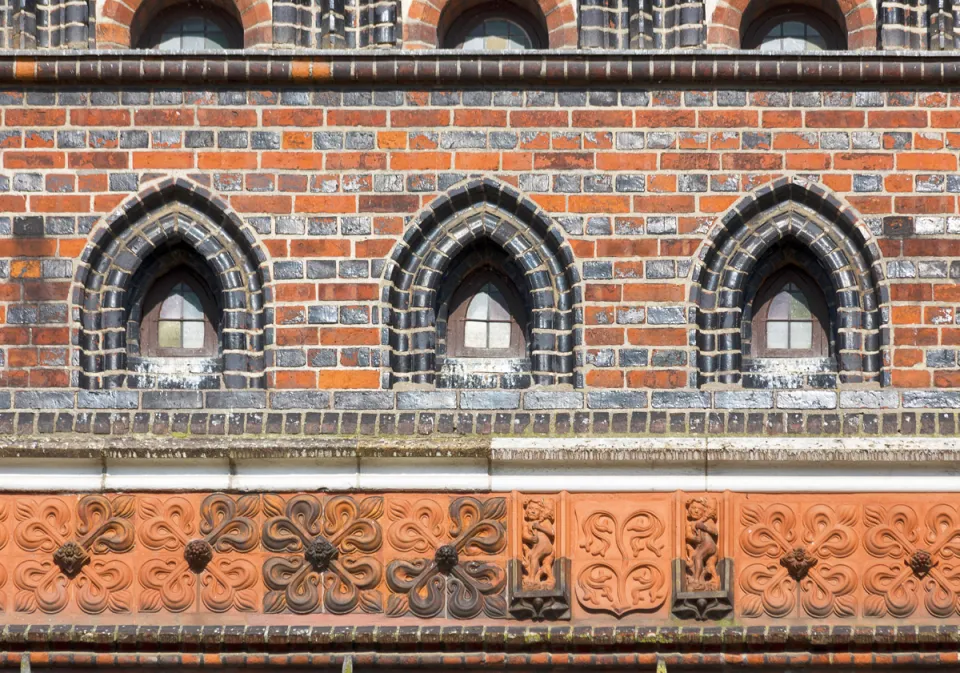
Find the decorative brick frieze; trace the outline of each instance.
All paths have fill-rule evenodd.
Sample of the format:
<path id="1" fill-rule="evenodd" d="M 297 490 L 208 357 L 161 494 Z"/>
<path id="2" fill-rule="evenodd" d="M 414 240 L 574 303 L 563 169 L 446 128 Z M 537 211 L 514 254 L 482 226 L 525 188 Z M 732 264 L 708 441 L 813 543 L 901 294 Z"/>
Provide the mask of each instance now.
<path id="1" fill-rule="evenodd" d="M 454 624 L 489 626 L 525 620 L 569 621 L 588 629 L 601 613 L 612 625 L 659 627 L 675 618 L 714 623 L 732 615 L 745 626 L 765 628 L 778 618 L 853 625 L 890 616 L 930 624 L 949 624 L 958 616 L 956 579 L 949 573 L 950 546 L 960 530 L 960 515 L 943 494 L 744 494 L 726 493 L 485 493 L 477 494 L 365 492 L 361 494 L 267 493 L 125 493 L 0 496 L 0 590 L 8 623 L 31 625 L 55 614 L 60 623 L 112 624 L 126 617 L 133 624 L 141 615 L 178 616 L 182 625 L 199 627 L 212 619 L 251 620 L 266 614 L 277 627 L 300 624 L 306 614 L 315 625 L 341 626 L 341 616 L 371 628 L 408 617 L 437 627 Z"/>

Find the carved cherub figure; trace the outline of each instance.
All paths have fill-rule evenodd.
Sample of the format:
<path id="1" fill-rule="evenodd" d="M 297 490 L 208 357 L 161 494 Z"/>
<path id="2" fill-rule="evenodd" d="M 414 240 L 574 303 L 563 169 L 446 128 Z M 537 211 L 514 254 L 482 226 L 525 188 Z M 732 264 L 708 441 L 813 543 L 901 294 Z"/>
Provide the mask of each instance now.
<path id="1" fill-rule="evenodd" d="M 699 591 L 718 590 L 719 583 L 716 571 L 718 546 L 717 542 L 719 535 L 717 506 L 715 500 L 704 497 L 690 498 L 686 503 L 687 515 L 685 525 L 685 563 L 687 576 L 688 590 Z"/>
<path id="2" fill-rule="evenodd" d="M 553 564 L 555 556 L 555 519 L 552 503 L 548 505 L 543 499 L 529 499 L 524 502 L 524 518 L 521 534 L 523 553 L 522 563 L 523 571 L 523 583 L 525 587 L 545 587 L 554 585 Z"/>

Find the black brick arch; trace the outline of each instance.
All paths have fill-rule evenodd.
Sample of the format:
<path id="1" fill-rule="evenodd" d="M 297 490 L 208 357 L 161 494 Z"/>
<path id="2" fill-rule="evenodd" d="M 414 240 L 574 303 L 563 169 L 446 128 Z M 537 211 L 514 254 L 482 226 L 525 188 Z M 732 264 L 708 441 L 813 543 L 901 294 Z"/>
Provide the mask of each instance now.
<path id="1" fill-rule="evenodd" d="M 881 349 L 889 345 L 889 334 L 883 323 L 880 308 L 890 301 L 884 279 L 879 247 L 855 212 L 819 185 L 783 177 L 742 200 L 725 216 L 702 248 L 694 274 L 693 301 L 697 307 L 698 384 L 740 382 L 743 344 L 741 323 L 750 284 L 758 263 L 777 247 L 792 246 L 808 251 L 820 266 L 829 282 L 823 289 L 829 303 L 836 307 L 834 340 L 841 383 L 883 382 Z"/>
<path id="2" fill-rule="evenodd" d="M 575 341 L 579 339 L 574 327 L 582 322 L 576 311 L 581 302 L 579 278 L 572 251 L 564 239 L 561 229 L 537 206 L 510 187 L 488 179 L 474 179 L 453 189 L 433 202 L 408 228 L 386 264 L 383 300 L 386 305 L 384 344 L 389 349 L 390 385 L 402 382 L 434 384 L 436 379 L 437 315 L 440 286 L 446 274 L 473 244 L 485 243 L 501 249 L 508 260 L 522 272 L 523 282 L 518 288 L 531 314 L 531 377 L 536 385 L 573 383 Z"/>
<path id="3" fill-rule="evenodd" d="M 121 388 L 127 379 L 126 323 L 131 280 L 142 266 L 162 251 L 163 247 L 178 244 L 190 248 L 206 263 L 222 308 L 221 339 L 223 358 L 222 385 L 227 388 L 264 388 L 264 322 L 265 284 L 268 273 L 265 254 L 246 225 L 229 211 L 225 203 L 203 187 L 183 179 L 167 179 L 153 184 L 123 205 L 95 229 L 83 254 L 76 274 L 73 298 L 76 318 L 79 322 L 80 386 L 87 389 Z"/>

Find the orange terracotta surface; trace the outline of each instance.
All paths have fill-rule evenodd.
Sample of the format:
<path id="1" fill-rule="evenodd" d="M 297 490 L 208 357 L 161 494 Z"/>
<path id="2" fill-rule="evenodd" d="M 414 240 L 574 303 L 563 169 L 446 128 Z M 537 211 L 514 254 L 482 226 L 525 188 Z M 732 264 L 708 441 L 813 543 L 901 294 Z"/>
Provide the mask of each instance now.
<path id="1" fill-rule="evenodd" d="M 570 559 L 569 584 L 572 623 L 671 623 L 672 566 L 676 558 L 690 562 L 700 548 L 709 575 L 720 559 L 733 559 L 734 622 L 747 623 L 943 623 L 960 615 L 960 502 L 949 494 L 525 493 L 486 494 L 388 493 L 21 495 L 0 497 L 0 606 L 8 623 L 155 623 L 344 624 L 501 623 L 511 621 L 508 565 L 515 559 L 526 589 L 553 589 L 555 559 Z"/>

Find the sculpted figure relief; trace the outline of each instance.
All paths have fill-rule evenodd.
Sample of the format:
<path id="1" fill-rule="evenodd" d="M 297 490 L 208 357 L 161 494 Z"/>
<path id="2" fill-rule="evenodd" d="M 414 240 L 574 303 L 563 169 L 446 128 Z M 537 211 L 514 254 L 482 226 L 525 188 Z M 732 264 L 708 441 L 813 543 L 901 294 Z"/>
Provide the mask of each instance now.
<path id="1" fill-rule="evenodd" d="M 554 586 L 553 563 L 556 555 L 555 546 L 555 509 L 552 500 L 548 506 L 544 499 L 529 499 L 524 502 L 524 517 L 521 535 L 523 550 L 522 564 L 523 568 L 523 588 L 528 589 L 545 588 Z"/>
<path id="2" fill-rule="evenodd" d="M 688 499 L 686 503 L 685 545 L 686 591 L 712 591 L 719 590 L 719 579 L 716 572 L 719 533 L 718 522 L 717 503 L 715 499 L 703 497 Z"/>

